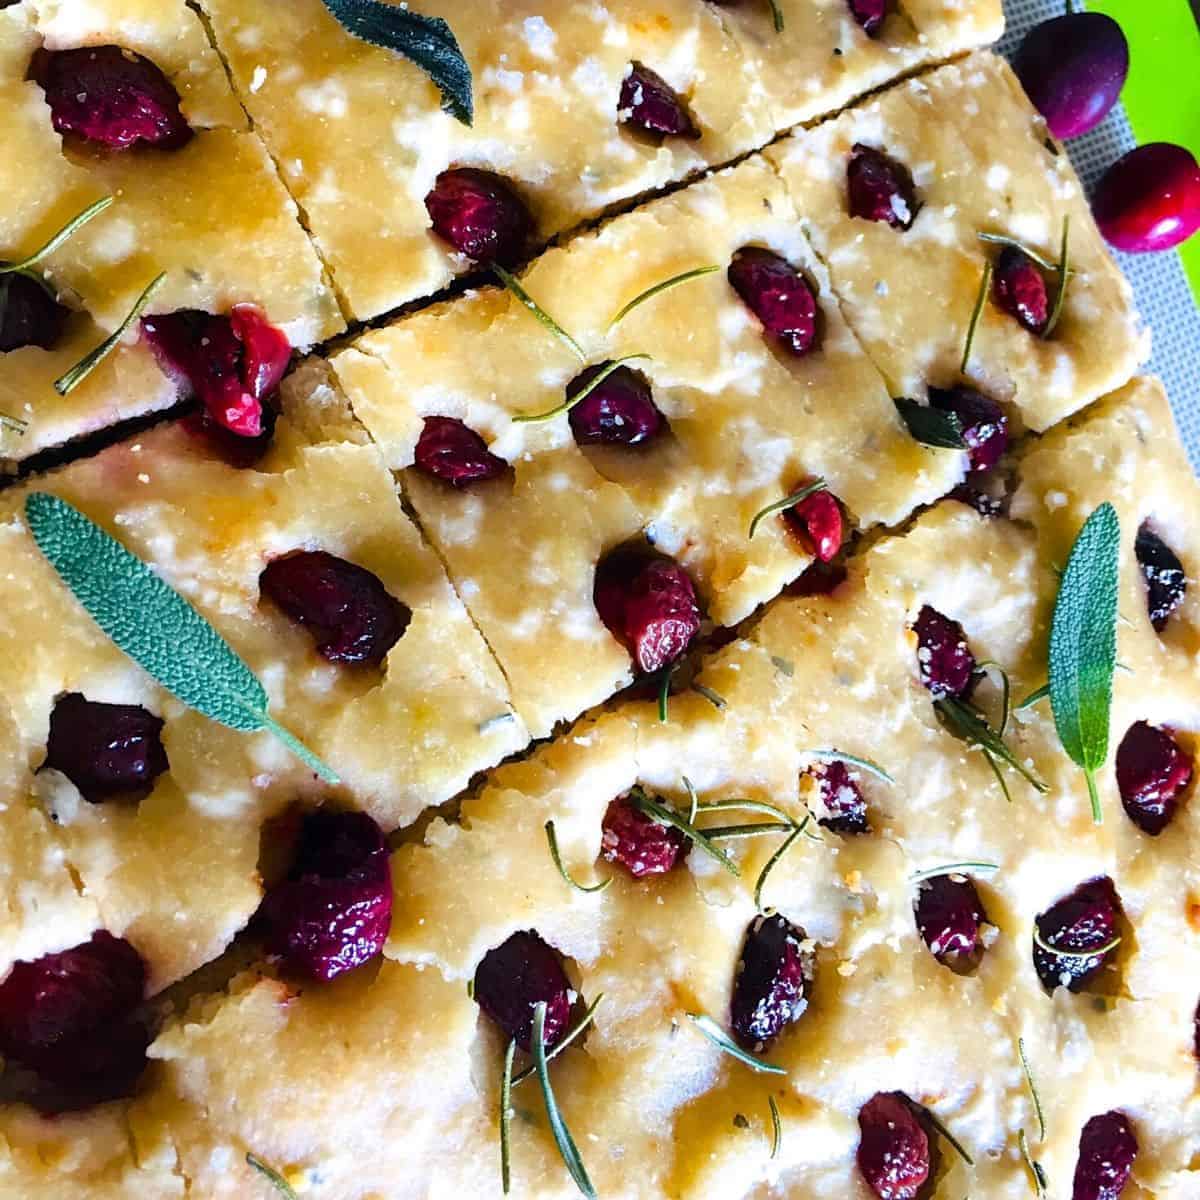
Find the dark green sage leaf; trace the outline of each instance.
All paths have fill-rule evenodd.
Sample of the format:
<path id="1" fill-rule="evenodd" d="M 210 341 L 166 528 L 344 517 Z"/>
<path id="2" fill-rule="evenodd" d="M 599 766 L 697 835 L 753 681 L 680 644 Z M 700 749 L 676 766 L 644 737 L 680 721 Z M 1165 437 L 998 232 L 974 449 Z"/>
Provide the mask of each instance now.
<path id="1" fill-rule="evenodd" d="M 420 68 L 437 86 L 442 96 L 443 108 L 464 125 L 470 126 L 473 121 L 472 72 L 449 25 L 440 18 L 432 18 L 410 11 L 406 5 L 385 3 L 380 0 L 323 0 L 325 7 L 349 34 L 372 45 L 399 53 Z"/>
<path id="2" fill-rule="evenodd" d="M 285 1200 L 297 1200 L 296 1193 L 284 1177 L 272 1167 L 252 1153 L 248 1151 L 245 1156 L 246 1163 L 265 1178 Z"/>
<path id="3" fill-rule="evenodd" d="M 116 646 L 186 705 L 225 726 L 243 732 L 269 731 L 329 784 L 340 782 L 333 770 L 268 715 L 268 698 L 263 686 L 229 644 L 198 611 L 145 564 L 81 512 L 56 496 L 35 491 L 26 498 L 25 516 L 37 545 L 71 592 Z"/>
<path id="4" fill-rule="evenodd" d="M 536 1005 L 533 1016 L 532 1045 L 534 1063 L 539 1080 L 549 1124 L 561 1157 L 572 1179 L 581 1193 L 590 1200 L 596 1200 L 596 1194 L 576 1145 L 558 1107 L 551 1085 L 544 1043 L 544 1027 L 547 1005 L 543 1000 Z"/>
<path id="5" fill-rule="evenodd" d="M 720 1050 L 758 1072 L 779 1075 L 788 1074 L 784 1068 L 766 1062 L 743 1050 L 715 1020 L 705 1014 L 688 1012 L 686 1015 L 706 1038 Z"/>
<path id="6" fill-rule="evenodd" d="M 893 402 L 914 439 L 928 447 L 963 450 L 967 448 L 962 432 L 961 422 L 956 414 L 942 411 L 907 398 L 899 398 Z"/>
<path id="7" fill-rule="evenodd" d="M 1103 503 L 1088 518 L 1077 537 L 1061 581 L 1052 621 L 1049 650 L 1049 689 L 1055 724 L 1065 752 L 1085 773 L 1095 824 L 1103 821 L 1095 774 L 1106 762 L 1116 659 L 1120 540 L 1119 518 L 1111 503 Z"/>
<path id="8" fill-rule="evenodd" d="M 584 885 L 577 882 L 570 876 L 562 862 L 553 820 L 548 820 L 544 827 L 550 851 L 554 864 L 564 881 L 572 888 L 582 893 L 600 893 L 607 889 L 613 881 L 612 875 L 593 885 Z"/>

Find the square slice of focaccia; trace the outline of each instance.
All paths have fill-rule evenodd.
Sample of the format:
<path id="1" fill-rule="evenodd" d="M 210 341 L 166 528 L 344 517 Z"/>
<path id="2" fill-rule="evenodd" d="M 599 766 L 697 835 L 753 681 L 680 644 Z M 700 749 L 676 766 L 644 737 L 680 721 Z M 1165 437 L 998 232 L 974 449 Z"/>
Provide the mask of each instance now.
<path id="1" fill-rule="evenodd" d="M 1149 350 L 1132 305 L 1132 292 L 1103 245 L 1077 176 L 1003 60 L 985 52 L 902 84 L 815 128 L 798 132 L 767 152 L 784 176 L 806 232 L 827 268 L 847 319 L 896 395 L 922 400 L 928 388 L 948 388 L 959 378 L 973 312 L 987 263 L 996 268 L 965 369 L 965 379 L 1004 405 L 1016 421 L 1039 432 L 1126 381 Z M 1064 222 L 1069 219 L 1069 276 L 1062 316 L 1047 338 L 1033 331 L 996 303 L 1005 246 L 980 240 L 980 234 L 1016 239 L 1052 270 L 1025 263 L 1047 294 L 1043 311 L 1028 318 L 1039 331 L 1048 327 L 1057 295 Z M 886 173 L 912 183 L 897 192 L 880 178 Z M 860 175 L 857 207 L 851 210 L 851 175 Z M 855 211 L 889 215 L 898 223 L 851 214 Z"/>
<path id="2" fill-rule="evenodd" d="M 517 194 L 532 221 L 533 240 L 542 242 L 606 208 L 765 143 L 774 131 L 754 75 L 710 4 L 679 0 L 541 3 L 537 0 L 479 0 L 466 5 L 433 0 L 420 6 L 420 14 L 448 21 L 473 72 L 475 123 L 469 129 L 442 110 L 437 90 L 424 73 L 400 56 L 352 38 L 318 0 L 205 0 L 203 5 L 244 102 L 306 216 L 349 313 L 363 319 L 436 291 L 471 263 L 433 233 L 425 198 L 445 170 L 473 167 L 498 174 Z M 635 62 L 657 74 L 685 105 L 698 136 L 649 136 L 621 122 L 622 84 Z"/>
<path id="3" fill-rule="evenodd" d="M 911 0 L 886 6 L 880 21 L 877 5 L 848 0 L 743 0 L 722 5 L 722 15 L 761 80 L 776 128 L 782 130 L 835 111 L 866 92 L 908 72 L 999 39 L 1004 29 L 1001 0 Z M 866 23 L 856 18 L 855 9 L 862 13 Z"/>
<path id="4" fill-rule="evenodd" d="M 747 642 L 730 647 L 700 678 L 726 697 L 730 713 L 755 711 L 803 772 L 801 794 L 827 827 L 831 817 L 820 761 L 807 752 L 832 747 L 874 762 L 890 774 L 890 782 L 852 763 L 849 778 L 865 807 L 867 830 L 851 837 L 825 829 L 866 903 L 910 929 L 902 944 L 876 933 L 888 983 L 914 953 L 934 962 L 926 943 L 912 939 L 913 909 L 933 883 L 918 871 L 970 882 L 986 919 L 982 957 L 966 976 L 938 967 L 955 998 L 942 1017 L 920 996 L 896 1035 L 903 1046 L 921 1016 L 944 1028 L 998 1021 L 980 1090 L 948 1125 L 977 1149 L 979 1106 L 1021 1072 L 1016 1041 L 1021 1040 L 1047 1110 L 1047 1134 L 1040 1138 L 1026 1095 L 1009 1097 L 1003 1134 L 977 1168 L 1017 1158 L 1019 1128 L 1052 1181 L 1073 1177 L 1084 1123 L 1111 1110 L 1125 1114 L 1139 1143 L 1138 1179 L 1151 1195 L 1186 1195 L 1196 1182 L 1190 1149 L 1200 1132 L 1193 1106 L 1200 942 L 1195 931 L 1200 878 L 1195 865 L 1200 823 L 1187 773 L 1200 733 L 1200 687 L 1194 667 L 1194 598 L 1188 597 L 1157 632 L 1150 621 L 1137 531 L 1148 518 L 1185 563 L 1194 561 L 1189 515 L 1200 511 L 1200 492 L 1187 470 L 1160 384 L 1141 379 L 1033 444 L 1022 458 L 1012 520 L 988 520 L 951 501 L 941 503 L 903 536 L 885 539 L 852 566 L 849 578 L 829 596 L 777 603 Z M 1097 780 L 1103 824 L 1093 823 L 1083 772 L 1064 752 L 1046 699 L 1013 711 L 1004 741 L 1044 792 L 955 733 L 921 679 L 929 651 L 914 629 L 927 606 L 957 622 L 982 674 L 969 701 L 997 728 L 1004 708 L 1001 667 L 1016 705 L 1046 681 L 1048 636 L 1061 567 L 1086 516 L 1107 500 L 1121 517 L 1121 614 L 1109 753 Z M 1116 945 L 1083 988 L 1046 988 L 1032 962 L 1038 918 L 1095 880 L 1110 880 L 1119 905 Z M 918 1059 L 889 1084 L 919 1099 L 927 1092 L 927 1072 Z M 881 842 L 903 853 L 903 869 L 890 877 L 877 860 Z M 772 878 L 772 903 L 803 864 L 783 861 Z M 1179 768 L 1168 787 L 1152 754 Z"/>
<path id="5" fill-rule="evenodd" d="M 59 330 L 42 337 L 6 333 L 0 411 L 29 423 L 24 437 L 6 431 L 0 454 L 17 460 L 115 422 L 170 406 L 179 389 L 159 371 L 149 350 L 137 342 L 136 323 L 111 358 L 67 396 L 58 395 L 52 383 L 118 327 L 143 290 L 162 271 L 167 276 L 147 308 L 152 314 L 190 308 L 224 314 L 236 303 L 258 304 L 296 347 L 307 347 L 342 328 L 341 314 L 296 210 L 261 142 L 253 135 L 198 17 L 183 3 L 62 0 L 30 1 L 0 11 L 0 85 L 6 153 L 0 174 L 6 199 L 0 217 L 0 255 L 12 262 L 32 253 L 95 201 L 110 195 L 115 202 L 34 268 L 67 312 Z M 84 70 L 77 55 L 89 47 L 97 53 L 125 53 L 147 60 L 179 97 L 179 109 L 193 135 L 173 148 L 136 144 L 122 150 L 103 148 L 75 132 L 57 132 L 45 89 L 30 75 L 42 61 L 65 62 L 64 72 Z"/>
<path id="6" fill-rule="evenodd" d="M 130 940 L 148 962 L 152 991 L 193 970 L 219 953 L 255 910 L 260 896 L 259 839 L 261 823 L 297 802 L 333 801 L 367 812 L 388 831 L 462 790 L 473 774 L 523 745 L 528 735 L 510 706 L 502 677 L 437 561 L 403 511 L 390 473 L 352 419 L 321 366 L 311 363 L 284 382 L 284 410 L 270 454 L 254 468 L 233 467 L 214 457 L 206 441 L 180 424 L 164 426 L 6 495 L 2 533 L 6 568 L 0 583 L 0 678 L 12 712 L 8 795 L 14 810 L 34 797 L 105 928 Z M 200 609 L 237 650 L 265 686 L 278 720 L 334 767 L 343 786 L 330 790 L 271 736 L 237 733 L 185 708 L 122 654 L 87 616 L 37 549 L 23 519 L 23 497 L 34 488 L 64 497 L 112 533 Z M 408 617 L 381 666 L 328 660 L 316 651 L 321 636 L 294 621 L 260 591 L 260 576 L 270 561 L 296 551 L 323 551 L 371 572 Z M 87 802 L 62 759 L 43 769 L 52 714 L 75 694 L 95 703 L 136 705 L 166 722 L 160 733 L 167 764 L 141 801 Z"/>
<path id="7" fill-rule="evenodd" d="M 519 419 L 559 409 L 586 366 L 509 294 L 491 288 L 367 334 L 332 360 L 356 410 L 394 468 L 402 471 L 407 494 L 513 684 L 517 704 L 536 733 L 594 703 L 628 679 L 628 658 L 600 621 L 592 601 L 593 574 L 601 554 L 644 529 L 648 542 L 687 569 L 713 622 L 732 625 L 797 577 L 813 559 L 813 545 L 779 518 L 765 521 L 749 536 L 755 515 L 813 479 L 822 479 L 844 507 L 846 524 L 892 523 L 951 489 L 963 475 L 963 455 L 919 446 L 904 427 L 882 381 L 842 319 L 824 269 L 805 241 L 783 187 L 765 162 L 750 160 L 547 253 L 521 278 L 524 289 L 576 339 L 591 369 L 629 358 L 621 369 L 629 387 L 640 389 L 656 428 L 631 444 L 598 441 L 567 412 L 537 422 Z M 730 262 L 745 248 L 768 253 L 814 295 L 815 342 L 800 356 L 769 334 L 729 281 Z M 416 460 L 429 417 L 461 420 L 511 466 L 511 475 L 459 488 L 429 475 Z M 614 326 L 611 320 L 629 301 L 657 284 L 700 267 L 710 272 L 652 297 Z"/>

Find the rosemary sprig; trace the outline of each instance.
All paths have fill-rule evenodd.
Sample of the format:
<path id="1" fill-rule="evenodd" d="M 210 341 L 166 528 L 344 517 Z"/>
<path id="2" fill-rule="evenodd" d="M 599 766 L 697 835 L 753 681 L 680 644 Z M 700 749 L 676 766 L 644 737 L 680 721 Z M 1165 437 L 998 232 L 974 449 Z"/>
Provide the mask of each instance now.
<path id="1" fill-rule="evenodd" d="M 687 776 L 681 776 L 682 781 L 689 797 L 689 810 L 688 821 L 691 826 L 695 824 L 700 804 L 697 790 Z"/>
<path id="2" fill-rule="evenodd" d="M 498 263 L 492 263 L 491 268 L 506 289 L 521 303 L 546 330 L 572 350 L 581 361 L 586 361 L 586 356 L 581 346 L 554 318 L 550 316 L 524 288 L 514 275 Z"/>
<path id="3" fill-rule="evenodd" d="M 851 754 L 835 749 L 803 750 L 803 756 L 824 761 L 840 761 L 857 767 L 889 784 L 894 784 L 895 780 L 883 767 L 869 759 Z"/>
<path id="4" fill-rule="evenodd" d="M 825 489 L 826 485 L 824 479 L 818 478 L 782 499 L 766 506 L 754 515 L 749 527 L 748 538 L 752 540 L 760 524 L 767 516 L 785 511 L 794 507 L 815 493 Z"/>
<path id="5" fill-rule="evenodd" d="M 985 264 L 979 290 L 968 326 L 960 369 L 961 373 L 965 375 L 969 366 L 973 345 L 978 327 L 987 299 L 992 280 L 993 270 L 992 262 L 988 260 Z"/>
<path id="6" fill-rule="evenodd" d="M 500 1102 L 500 1138 L 502 1189 L 505 1195 L 509 1194 L 511 1181 L 510 1155 L 511 1095 L 513 1083 L 513 1066 L 516 1047 L 516 1039 L 510 1039 L 505 1054 L 501 1081 Z"/>
<path id="7" fill-rule="evenodd" d="M 40 247 L 25 258 L 12 262 L 0 262 L 0 275 L 11 273 L 25 273 L 59 248 L 86 224 L 114 203 L 114 198 L 110 195 L 97 200 L 73 218 Z"/>
<path id="8" fill-rule="evenodd" d="M 982 861 L 963 861 L 945 864 L 921 870 L 910 875 L 910 882 L 920 882 L 934 877 L 971 871 L 996 871 L 1000 869 L 998 864 Z"/>
<path id="9" fill-rule="evenodd" d="M 807 817 L 799 825 L 795 826 L 789 835 L 774 852 L 761 871 L 756 882 L 753 895 L 756 908 L 761 912 L 763 908 L 761 896 L 769 874 L 801 835 L 811 818 Z"/>
<path id="10" fill-rule="evenodd" d="M 796 828 L 793 822 L 763 822 L 705 828 L 705 835 L 712 841 L 741 840 L 769 834 L 794 832 Z"/>
<path id="11" fill-rule="evenodd" d="M 968 1166 L 974 1166 L 973 1158 L 958 1140 L 932 1110 L 925 1108 L 924 1110 L 930 1122 L 938 1133 L 947 1141 Z"/>
<path id="12" fill-rule="evenodd" d="M 721 269 L 719 265 L 706 265 L 686 271 L 654 285 L 630 300 L 610 321 L 608 327 L 610 331 L 633 311 L 646 302 L 665 292 L 673 289 L 692 280 L 717 272 Z"/>
<path id="13" fill-rule="evenodd" d="M 721 695 L 705 685 L 694 682 L 690 685 L 690 689 L 703 697 L 718 710 L 724 710 L 727 706 L 727 701 Z"/>
<path id="14" fill-rule="evenodd" d="M 674 827 L 684 834 L 701 850 L 716 861 L 735 878 L 740 877 L 740 869 L 736 863 L 707 838 L 708 837 L 675 811 L 655 802 L 639 787 L 634 787 L 629 794 L 629 801 L 637 809 L 659 823 Z"/>
<path id="15" fill-rule="evenodd" d="M 1050 685 L 1047 683 L 1030 694 L 1015 706 L 1015 711 L 1021 711 L 1034 706 L 1050 697 Z"/>
<path id="16" fill-rule="evenodd" d="M 265 1178 L 285 1200 L 298 1200 L 295 1191 L 283 1176 L 276 1170 L 251 1152 L 247 1151 L 245 1158 L 246 1163 Z"/>
<path id="17" fill-rule="evenodd" d="M 93 370 L 111 354 L 133 324 L 141 315 L 166 278 L 166 273 L 162 272 L 147 285 L 117 329 L 107 338 L 86 355 L 83 359 L 54 382 L 54 389 L 61 396 L 66 396 L 88 377 Z"/>
<path id="18" fill-rule="evenodd" d="M 776 33 L 783 33 L 785 26 L 784 14 L 778 0 L 768 0 L 772 15 L 774 27 Z"/>
<path id="19" fill-rule="evenodd" d="M 7 429 L 21 436 L 28 430 L 28 422 L 4 413 L 0 413 L 0 429 Z"/>
<path id="20" fill-rule="evenodd" d="M 1040 794 L 1047 794 L 1049 787 L 1019 761 L 1013 752 L 979 712 L 961 700 L 947 696 L 934 701 L 935 709 L 950 729 L 969 744 L 977 746 L 988 756 L 1001 760 L 1024 777 Z"/>
<path id="21" fill-rule="evenodd" d="M 620 357 L 609 362 L 581 389 L 550 410 L 534 414 L 517 414 L 511 418 L 514 423 L 530 423 L 546 421 L 567 413 L 588 396 L 615 371 L 626 362 L 651 358 L 648 354 L 638 353 Z"/>
<path id="22" fill-rule="evenodd" d="M 607 889 L 613 881 L 612 875 L 592 885 L 584 885 L 577 882 L 570 876 L 562 862 L 553 819 L 546 822 L 544 827 L 550 851 L 554 864 L 564 881 L 572 888 L 582 893 L 598 894 Z"/>
<path id="23" fill-rule="evenodd" d="M 541 1088 L 549 1124 L 561 1157 L 572 1179 L 581 1193 L 590 1200 L 596 1200 L 596 1194 L 573 1138 L 560 1112 L 551 1086 L 544 1043 L 544 1026 L 547 1006 L 545 1001 L 539 1001 L 534 1010 L 532 1036 L 532 1045 L 534 1064 Z"/>
<path id="24" fill-rule="evenodd" d="M 1070 273 L 1069 260 L 1069 237 L 1070 215 L 1064 216 L 1059 272 L 1060 278 L 1055 301 L 1049 320 L 1041 335 L 1043 339 L 1048 339 L 1057 327 L 1064 309 Z"/>
<path id="25" fill-rule="evenodd" d="M 786 1070 L 756 1057 L 741 1048 L 717 1022 L 705 1014 L 689 1012 L 685 1015 L 710 1042 L 723 1052 L 750 1067 L 757 1072 L 779 1075 L 787 1075 Z"/>
<path id="26" fill-rule="evenodd" d="M 1043 938 L 1039 929 L 1035 923 L 1033 930 L 1033 939 L 1035 944 L 1045 952 L 1063 958 L 1077 960 L 1085 960 L 1106 955 L 1120 945 L 1123 937 L 1117 936 L 1107 943 L 1094 949 L 1084 950 L 1071 950 L 1059 948 L 1052 945 Z"/>
<path id="27" fill-rule="evenodd" d="M 775 1160 L 781 1147 L 782 1139 L 782 1126 L 778 1107 L 775 1099 L 772 1094 L 768 1099 L 772 1124 L 772 1141 L 770 1158 Z"/>
<path id="28" fill-rule="evenodd" d="M 1019 1057 L 1022 1068 L 1032 1099 L 1039 1126 L 1039 1141 L 1044 1141 L 1046 1136 L 1046 1126 L 1044 1112 L 1039 1093 L 1030 1068 L 1026 1054 L 1023 1038 L 1019 1037 L 1017 1044 Z"/>
<path id="29" fill-rule="evenodd" d="M 1033 1158 L 1029 1150 L 1027 1138 L 1023 1128 L 1018 1131 L 1018 1143 L 1022 1156 L 1029 1171 L 1033 1182 L 1036 1196 L 1039 1200 L 1045 1200 L 1047 1193 L 1048 1183 L 1044 1169 L 1038 1161 Z"/>
<path id="30" fill-rule="evenodd" d="M 746 798 L 733 798 L 727 800 L 698 804 L 695 812 L 711 813 L 716 812 L 741 811 L 755 812 L 772 818 L 777 821 L 786 823 L 790 827 L 796 823 L 785 810 L 766 802 L 753 800 Z"/>
<path id="31" fill-rule="evenodd" d="M 552 1061 L 583 1034 L 594 1021 L 595 1014 L 605 995 L 600 992 L 578 1021 L 555 1045 L 546 1056 L 548 1062 Z M 536 1067 L 532 1063 L 512 1078 L 514 1087 L 536 1074 Z"/>
<path id="32" fill-rule="evenodd" d="M 986 674 L 988 670 L 993 670 L 1001 677 L 1002 701 L 1002 716 L 998 732 L 1000 737 L 1004 736 L 1007 731 L 1011 715 L 1011 682 L 1008 673 L 1000 664 L 993 660 L 985 660 L 977 664 L 977 671 L 981 674 Z"/>
<path id="33" fill-rule="evenodd" d="M 665 724 L 668 719 L 668 710 L 674 664 L 669 664 L 662 669 L 658 694 L 658 722 Z"/>
<path id="34" fill-rule="evenodd" d="M 1008 247 L 1019 250 L 1045 271 L 1053 274 L 1059 270 L 1059 266 L 1051 262 L 1039 253 L 1018 240 L 1010 236 L 987 233 L 979 233 L 978 238 L 986 243 Z"/>

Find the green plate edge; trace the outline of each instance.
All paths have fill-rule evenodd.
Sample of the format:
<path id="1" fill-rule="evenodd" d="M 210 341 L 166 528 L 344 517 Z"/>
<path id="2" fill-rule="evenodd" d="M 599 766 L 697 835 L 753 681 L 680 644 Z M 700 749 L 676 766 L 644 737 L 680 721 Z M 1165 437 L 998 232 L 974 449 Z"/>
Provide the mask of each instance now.
<path id="1" fill-rule="evenodd" d="M 1131 72 L 1122 97 L 1138 143 L 1169 141 L 1183 145 L 1200 159 L 1200 30 L 1188 0 L 1092 0 L 1086 7 L 1109 14 L 1120 23 L 1131 45 Z M 1200 305 L 1200 235 L 1194 236 L 1179 250 L 1194 296 Z"/>

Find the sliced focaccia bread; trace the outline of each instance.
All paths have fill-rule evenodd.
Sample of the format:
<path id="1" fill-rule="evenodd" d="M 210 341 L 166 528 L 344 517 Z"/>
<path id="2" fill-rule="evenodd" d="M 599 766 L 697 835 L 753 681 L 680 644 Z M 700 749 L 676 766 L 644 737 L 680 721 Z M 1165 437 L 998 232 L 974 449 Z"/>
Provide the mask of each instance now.
<path id="1" fill-rule="evenodd" d="M 1031 429 L 1042 430 L 1127 380 L 1148 349 L 1132 307 L 1131 291 L 1105 249 L 1074 171 L 1002 60 L 990 54 L 978 54 L 880 94 L 818 128 L 797 133 L 767 153 L 778 165 L 850 323 L 896 395 L 923 401 L 928 388 L 948 389 L 961 377 L 1006 406 L 1012 416 Z M 1067 286 L 1060 316 L 1057 312 L 1064 231 L 1069 221 Z M 986 268 L 990 279 L 973 339 L 969 335 Z"/>
<path id="2" fill-rule="evenodd" d="M 663 0 L 649 8 L 632 0 L 547 5 L 533 0 L 485 0 L 468 4 L 423 3 L 420 15 L 448 20 L 474 76 L 474 123 L 468 128 L 442 109 L 436 88 L 419 69 L 396 54 L 352 38 L 318 0 L 254 0 L 250 4 L 205 0 L 205 9 L 244 101 L 304 212 L 350 314 L 364 319 L 435 291 L 477 261 L 520 259 L 535 245 L 612 205 L 764 144 L 774 131 L 755 77 L 709 4 Z"/>
<path id="3" fill-rule="evenodd" d="M 835 111 L 862 94 L 903 74 L 999 39 L 1005 22 L 999 0 L 918 0 L 897 5 L 888 0 L 753 0 L 731 3 L 722 4 L 722 16 L 735 35 L 763 85 L 777 130 L 785 129 Z"/>
<path id="4" fill-rule="evenodd" d="M 879 837 L 900 847 L 908 861 L 907 875 L 887 880 L 864 861 L 855 880 L 859 891 L 916 924 L 928 956 L 981 986 L 988 1009 L 1003 1018 L 1006 1071 L 1019 1067 L 1018 1038 L 1048 1101 L 1044 1132 L 1027 1111 L 1009 1131 L 1005 1155 L 1016 1157 L 1018 1127 L 1053 1179 L 1071 1177 L 1088 1144 L 1119 1157 L 1136 1150 L 1138 1180 L 1164 1195 L 1187 1180 L 1196 1123 L 1186 1101 L 1195 1079 L 1195 905 L 1200 883 L 1193 866 L 1198 828 L 1192 785 L 1200 696 L 1186 642 L 1190 620 L 1182 604 L 1168 614 L 1160 638 L 1147 612 L 1157 594 L 1148 589 L 1139 522 L 1163 508 L 1163 483 L 1183 464 L 1159 383 L 1139 380 L 1033 445 L 1018 461 L 1017 521 L 989 520 L 949 500 L 922 518 L 908 534 L 879 542 L 830 596 L 778 603 L 757 627 L 751 645 L 735 644 L 700 677 L 736 711 L 768 713 L 806 781 L 801 791 L 824 827 L 855 850 Z M 1097 781 L 1100 824 L 1095 823 L 1083 770 L 1067 754 L 1047 700 L 1035 698 L 1047 672 L 1047 641 L 1060 570 L 1086 517 L 1107 500 L 1120 514 L 1121 613 L 1109 747 Z M 805 751 L 816 744 L 873 759 L 890 779 L 861 764 L 838 774 Z M 1197 506 L 1196 485 L 1188 479 L 1170 499 L 1175 531 Z M 767 662 L 774 668 L 771 706 L 762 701 Z M 781 863 L 771 894 L 786 885 Z M 789 724 L 804 740 L 782 736 Z M 1158 1105 L 1159 1089 L 1176 1101 Z"/>
<path id="5" fill-rule="evenodd" d="M 473 773 L 522 745 L 527 737 L 496 667 L 437 563 L 401 508 L 390 474 L 347 415 L 344 402 L 315 364 L 290 377 L 273 448 L 255 468 L 235 467 L 215 457 L 204 434 L 180 424 L 164 426 L 8 495 L 4 529 L 6 571 L 0 631 L 6 692 L 13 692 L 14 755 L 25 773 L 15 772 L 14 801 L 36 789 L 72 864 L 110 932 L 128 937 L 147 960 L 152 991 L 217 955 L 260 901 L 259 830 L 263 821 L 299 801 L 320 802 L 332 792 L 273 738 L 235 732 L 185 708 L 118 651 L 75 601 L 37 549 L 22 517 L 24 496 L 35 489 L 61 496 L 113 533 L 201 610 L 238 651 L 263 683 L 282 722 L 336 770 L 343 783 L 331 796 L 390 830 L 461 790 Z"/>
<path id="6" fill-rule="evenodd" d="M 4 95 L 6 205 L 0 219 L 0 247 L 8 262 L 21 262 L 106 196 L 113 201 L 38 260 L 28 273 L 0 276 L 6 287 L 0 346 L 6 357 L 2 401 L 29 425 L 23 438 L 7 431 L 3 453 L 16 459 L 116 421 L 165 407 L 179 394 L 179 387 L 156 371 L 151 351 L 137 343 L 136 320 L 115 352 L 114 359 L 83 379 L 71 380 L 68 370 L 121 325 L 149 284 L 166 273 L 145 306 L 151 314 L 187 310 L 227 315 L 236 305 L 256 305 L 290 346 L 307 346 L 341 329 L 341 318 L 318 261 L 268 155 L 247 124 L 198 19 L 185 5 L 62 2 L 9 6 L 0 15 L 0 93 Z"/>
<path id="7" fill-rule="evenodd" d="M 964 455 L 920 446 L 904 426 L 881 379 L 843 322 L 824 270 L 808 248 L 781 184 L 759 159 L 627 215 L 542 257 L 519 283 L 571 338 L 553 336 L 516 297 L 491 288 L 367 334 L 332 361 L 356 409 L 394 469 L 515 688 L 518 704 L 536 732 L 574 714 L 630 678 L 623 641 L 643 674 L 668 667 L 699 626 L 701 608 L 715 624 L 734 624 L 796 577 L 816 558 L 827 561 L 839 552 L 851 525 L 896 521 L 955 486 L 965 471 Z M 610 551 L 644 530 L 644 540 L 688 594 L 676 604 L 680 647 L 647 646 L 635 612 L 614 617 L 605 589 L 637 588 Z M 783 516 L 756 522 L 756 516 L 806 487 L 815 493 Z M 687 279 L 613 320 L 638 295 L 682 275 Z M 563 637 L 586 653 L 562 655 Z"/>

